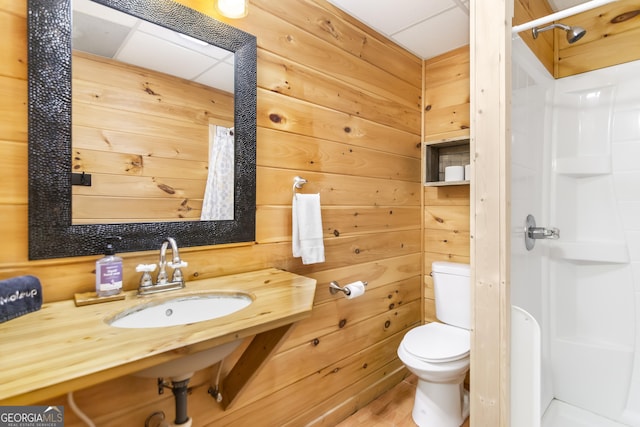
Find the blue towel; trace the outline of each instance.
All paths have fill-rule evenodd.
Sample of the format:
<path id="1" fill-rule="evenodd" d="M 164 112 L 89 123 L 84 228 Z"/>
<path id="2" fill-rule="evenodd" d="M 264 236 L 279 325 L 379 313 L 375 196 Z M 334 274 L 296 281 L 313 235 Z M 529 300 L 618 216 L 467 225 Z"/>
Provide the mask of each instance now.
<path id="1" fill-rule="evenodd" d="M 42 305 L 42 289 L 39 279 L 33 276 L 27 275 L 12 278 L 0 281 L 0 324 L 12 319 L 40 309 Z"/>

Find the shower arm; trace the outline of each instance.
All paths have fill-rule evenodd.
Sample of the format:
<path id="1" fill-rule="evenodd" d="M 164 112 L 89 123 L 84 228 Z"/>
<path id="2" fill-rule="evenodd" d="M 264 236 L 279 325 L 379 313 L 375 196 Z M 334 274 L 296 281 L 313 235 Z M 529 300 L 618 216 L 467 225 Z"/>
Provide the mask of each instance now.
<path id="1" fill-rule="evenodd" d="M 532 29 L 533 38 L 535 39 L 537 38 L 539 33 L 547 31 L 555 28 L 559 28 L 565 31 L 571 31 L 571 27 L 567 25 L 559 23 L 553 23 L 543 27 L 537 28 L 537 27 Z"/>

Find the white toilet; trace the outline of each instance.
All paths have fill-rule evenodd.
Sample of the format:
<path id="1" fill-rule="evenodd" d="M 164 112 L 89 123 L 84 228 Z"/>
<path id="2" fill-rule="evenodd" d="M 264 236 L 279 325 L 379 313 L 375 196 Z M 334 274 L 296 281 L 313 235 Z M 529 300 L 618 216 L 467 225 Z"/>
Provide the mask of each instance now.
<path id="1" fill-rule="evenodd" d="M 471 309 L 470 286 L 470 266 L 466 264 L 443 262 L 433 262 L 432 273 L 435 294 L 436 316 L 440 322 L 433 322 L 410 330 L 404 337 L 398 349 L 398 356 L 408 369 L 418 377 L 418 382 L 412 415 L 415 422 L 421 427 L 459 427 L 469 414 L 468 395 L 464 389 L 463 382 L 470 365 L 470 314 Z"/>

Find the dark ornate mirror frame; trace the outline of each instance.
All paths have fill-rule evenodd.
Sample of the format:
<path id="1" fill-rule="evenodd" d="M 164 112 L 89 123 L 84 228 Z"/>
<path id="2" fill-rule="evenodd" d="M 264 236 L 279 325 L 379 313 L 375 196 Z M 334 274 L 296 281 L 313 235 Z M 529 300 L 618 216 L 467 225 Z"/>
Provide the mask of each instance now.
<path id="1" fill-rule="evenodd" d="M 71 225 L 71 107 L 72 15 L 71 0 L 28 0 L 29 128 L 29 259 L 57 258 L 99 254 L 104 252 L 105 238 L 109 236 L 121 236 L 122 240 L 117 246 L 117 251 L 124 252 L 158 249 L 166 236 L 174 237 L 180 246 L 199 246 L 237 242 L 255 241 L 255 194 L 257 59 L 256 37 L 170 0 L 92 0 L 99 3 L 207 42 L 235 53 L 235 220 L 112 224 Z"/>

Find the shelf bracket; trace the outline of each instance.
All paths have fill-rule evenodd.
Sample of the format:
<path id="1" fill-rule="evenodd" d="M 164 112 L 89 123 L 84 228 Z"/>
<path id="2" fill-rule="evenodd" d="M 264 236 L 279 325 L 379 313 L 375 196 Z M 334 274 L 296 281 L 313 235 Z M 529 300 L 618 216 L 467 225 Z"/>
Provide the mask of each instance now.
<path id="1" fill-rule="evenodd" d="M 260 333 L 255 336 L 248 347 L 223 381 L 222 394 L 223 395 L 222 406 L 226 410 L 236 401 L 238 396 L 247 389 L 249 385 L 263 368 L 271 357 L 285 340 L 292 328 L 293 323 L 278 328 Z"/>

